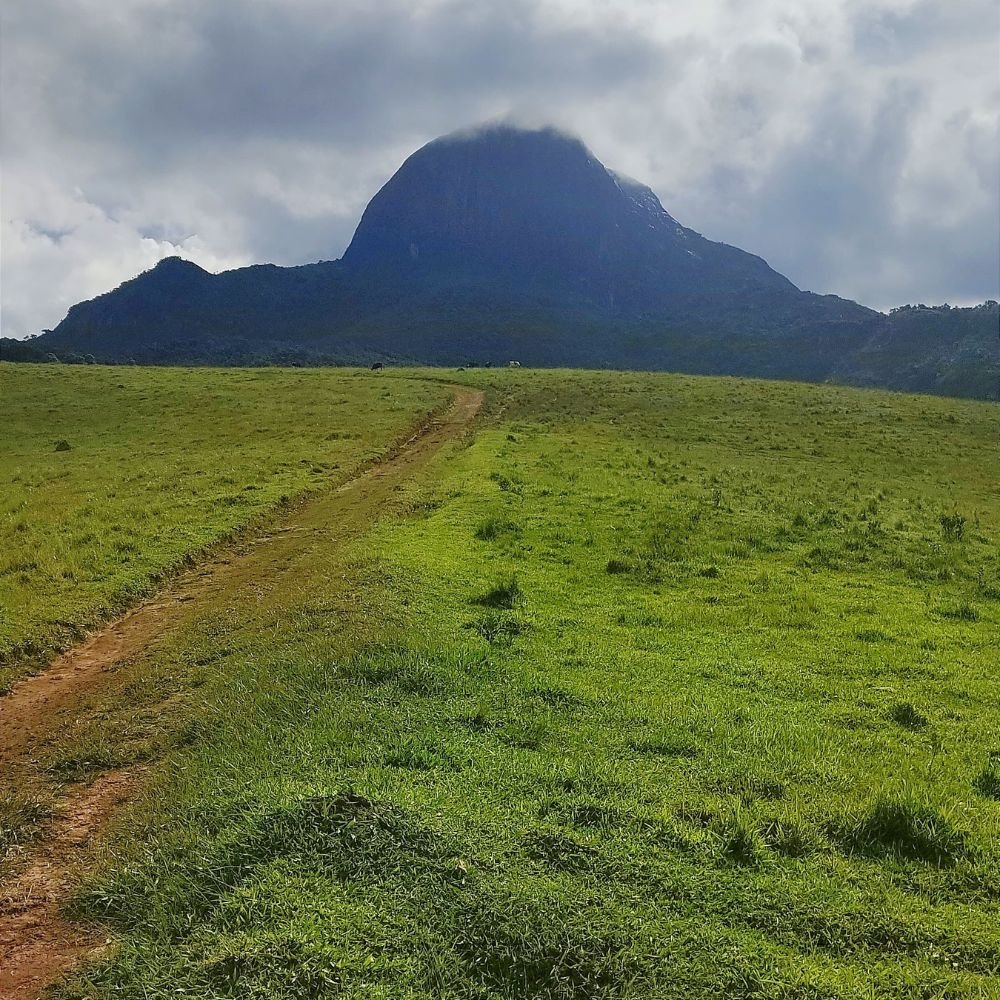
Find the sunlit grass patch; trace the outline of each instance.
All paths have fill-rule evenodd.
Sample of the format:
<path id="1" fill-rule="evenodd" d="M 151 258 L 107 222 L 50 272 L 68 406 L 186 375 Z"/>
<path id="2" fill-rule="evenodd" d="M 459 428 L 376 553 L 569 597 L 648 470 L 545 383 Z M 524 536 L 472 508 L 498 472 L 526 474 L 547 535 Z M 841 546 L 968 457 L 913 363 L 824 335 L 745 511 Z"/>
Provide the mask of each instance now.
<path id="1" fill-rule="evenodd" d="M 134 603 L 205 547 L 278 510 L 293 497 L 338 481 L 383 451 L 450 395 L 448 388 L 427 382 L 394 381 L 390 397 L 372 381 L 341 371 L 158 369 L 6 364 L 1 367 L 7 445 L 0 455 L 0 476 L 9 484 L 0 503 L 0 674 L 0 682 L 38 663 L 94 624 Z"/>

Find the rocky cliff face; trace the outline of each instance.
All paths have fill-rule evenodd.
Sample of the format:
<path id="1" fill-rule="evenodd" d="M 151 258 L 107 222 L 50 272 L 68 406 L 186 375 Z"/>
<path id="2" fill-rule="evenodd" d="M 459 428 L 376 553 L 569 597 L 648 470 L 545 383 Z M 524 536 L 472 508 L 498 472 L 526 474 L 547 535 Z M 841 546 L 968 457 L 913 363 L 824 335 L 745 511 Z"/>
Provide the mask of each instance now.
<path id="1" fill-rule="evenodd" d="M 484 130 L 470 136 L 450 136 L 435 140 L 412 155 L 369 203 L 344 258 L 345 263 L 362 266 L 393 264 L 406 267 L 416 262 L 472 261 L 509 267 L 546 265 L 555 257 L 576 272 L 594 268 L 606 257 L 620 222 L 621 193 L 611 176 L 578 140 L 567 138 L 552 130 L 529 132 L 503 127 Z"/>
<path id="2" fill-rule="evenodd" d="M 706 239 L 672 219 L 650 188 L 616 176 L 597 160 L 579 140 L 550 129 L 527 131 L 503 125 L 437 139 L 413 154 L 373 198 L 343 259 L 346 265 L 363 268 L 394 268 L 408 274 L 447 268 L 460 273 L 493 271 L 578 291 L 582 296 L 620 311 L 642 310 L 680 296 L 727 294 L 742 290 L 798 290 L 757 256 Z"/>

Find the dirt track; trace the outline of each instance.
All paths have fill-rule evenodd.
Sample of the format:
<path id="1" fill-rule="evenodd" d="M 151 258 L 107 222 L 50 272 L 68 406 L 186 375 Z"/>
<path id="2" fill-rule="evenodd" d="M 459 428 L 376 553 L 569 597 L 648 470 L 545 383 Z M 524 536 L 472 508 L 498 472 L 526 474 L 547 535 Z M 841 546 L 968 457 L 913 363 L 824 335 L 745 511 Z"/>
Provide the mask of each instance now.
<path id="1" fill-rule="evenodd" d="M 290 515 L 285 525 L 233 551 L 221 552 L 175 579 L 168 588 L 55 660 L 46 671 L 20 682 L 0 703 L 0 790 L 15 785 L 42 747 L 73 723 L 82 699 L 100 688 L 123 661 L 139 659 L 161 639 L 193 621 L 206 601 L 239 603 L 251 588 L 280 586 L 283 573 L 294 572 L 296 552 L 320 538 L 324 544 L 357 537 L 375 520 L 397 490 L 422 469 L 445 444 L 466 430 L 482 406 L 483 392 L 458 386 L 452 405 L 376 465 L 334 490 L 311 497 Z M 0 888 L 0 1000 L 25 1000 L 38 996 L 82 957 L 96 953 L 105 943 L 98 933 L 65 920 L 60 913 L 73 885 L 75 869 L 100 831 L 140 785 L 137 770 L 105 772 L 90 784 L 67 789 L 45 834 L 23 855 L 12 878 Z"/>

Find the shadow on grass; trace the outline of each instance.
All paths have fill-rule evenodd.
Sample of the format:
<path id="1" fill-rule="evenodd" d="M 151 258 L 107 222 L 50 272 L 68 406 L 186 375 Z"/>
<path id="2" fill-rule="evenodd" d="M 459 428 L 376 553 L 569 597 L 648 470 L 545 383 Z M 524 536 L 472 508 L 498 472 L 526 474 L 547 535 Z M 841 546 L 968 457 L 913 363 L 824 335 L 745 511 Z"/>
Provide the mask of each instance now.
<path id="1" fill-rule="evenodd" d="M 861 813 L 828 824 L 827 833 L 845 852 L 872 857 L 895 857 L 943 866 L 952 865 L 970 853 L 965 833 L 955 827 L 950 818 L 932 805 L 905 794 L 880 795 Z"/>

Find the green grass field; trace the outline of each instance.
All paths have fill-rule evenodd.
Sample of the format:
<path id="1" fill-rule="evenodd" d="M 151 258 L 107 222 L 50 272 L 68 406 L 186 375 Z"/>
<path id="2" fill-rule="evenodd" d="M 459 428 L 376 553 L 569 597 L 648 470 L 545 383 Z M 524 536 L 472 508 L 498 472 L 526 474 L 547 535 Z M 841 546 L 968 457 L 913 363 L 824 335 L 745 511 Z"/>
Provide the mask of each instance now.
<path id="1" fill-rule="evenodd" d="M 45 765 L 63 778 L 144 760 L 150 782 L 78 895 L 75 914 L 107 922 L 117 946 L 61 990 L 70 997 L 644 998 L 691 997 L 980 997 L 1000 994 L 1000 747 L 997 670 L 1000 617 L 1000 409 L 993 404 L 748 380 L 612 373 L 504 371 L 449 374 L 490 391 L 475 439 L 454 443 L 364 539 L 303 554 L 290 581 L 250 602 L 218 603 L 129 671 Z M 339 373 L 75 371 L 74 393 L 87 395 L 83 380 L 124 381 L 130 393 L 156 379 L 180 408 L 195 376 L 232 401 L 252 378 L 285 389 L 289 415 L 299 392 L 338 397 L 363 381 Z M 310 426 L 287 459 L 280 438 L 262 433 L 257 450 L 229 474 L 233 494 L 308 454 L 323 436 Z M 443 390 L 395 372 L 374 388 L 400 407 L 381 440 L 440 399 Z M 210 505 L 185 508 L 167 485 L 159 502 L 200 541 L 228 529 Z M 132 449 L 124 431 L 95 463 L 72 451 L 80 493 Z M 40 441 L 81 432 L 34 429 L 47 404 L 27 386 L 21 420 Z M 148 502 L 141 480 L 119 487 L 120 518 Z M 40 549 L 63 506 L 46 496 L 37 529 Z M 199 420 L 170 433 L 171 448 L 190 457 L 181 435 L 203 433 Z M 36 522 L 30 495 L 14 516 Z M 244 404 L 274 430 L 287 425 Z M 25 380 L 72 377 L 42 369 Z"/>
<path id="2" fill-rule="evenodd" d="M 341 480 L 383 451 L 449 394 L 431 383 L 380 381 L 363 372 L 173 370 L 0 364 L 0 408 L 5 422 L 0 455 L 0 687 L 81 635 L 85 629 L 130 605 L 204 547 L 244 527 L 295 496 Z"/>

